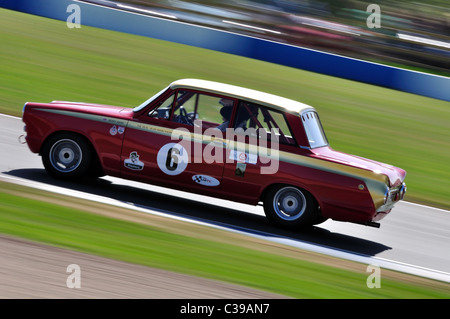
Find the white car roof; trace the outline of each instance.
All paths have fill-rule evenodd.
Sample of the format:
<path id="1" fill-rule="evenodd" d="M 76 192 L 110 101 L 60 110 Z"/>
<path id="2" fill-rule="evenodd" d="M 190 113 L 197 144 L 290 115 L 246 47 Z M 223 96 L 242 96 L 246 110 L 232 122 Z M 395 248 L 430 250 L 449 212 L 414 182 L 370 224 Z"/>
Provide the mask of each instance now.
<path id="1" fill-rule="evenodd" d="M 314 109 L 314 108 L 306 104 L 300 102 L 275 95 L 259 91 L 232 85 L 211 81 L 195 79 L 181 79 L 171 83 L 169 86 L 172 89 L 187 89 L 198 90 L 221 95 L 226 95 L 234 98 L 246 100 L 257 104 L 261 104 L 282 111 L 287 111 L 299 114 L 304 110 L 309 109 Z"/>

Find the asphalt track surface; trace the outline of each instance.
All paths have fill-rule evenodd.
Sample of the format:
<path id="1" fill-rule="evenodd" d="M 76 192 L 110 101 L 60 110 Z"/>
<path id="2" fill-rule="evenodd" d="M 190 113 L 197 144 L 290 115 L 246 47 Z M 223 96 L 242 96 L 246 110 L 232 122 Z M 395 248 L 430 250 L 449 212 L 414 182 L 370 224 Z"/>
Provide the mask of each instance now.
<path id="1" fill-rule="evenodd" d="M 18 137 L 24 133 L 21 118 L 0 115 L 0 147 L 1 151 L 0 164 L 0 176 L 28 181 L 32 184 L 37 182 L 52 186 L 73 190 L 104 198 L 110 198 L 123 203 L 131 203 L 136 207 L 148 208 L 157 211 L 164 212 L 167 216 L 200 222 L 254 235 L 264 234 L 268 237 L 286 240 L 291 244 L 304 244 L 334 252 L 359 257 L 373 258 L 374 263 L 387 261 L 436 274 L 445 281 L 450 282 L 450 211 L 404 202 L 398 203 L 389 216 L 382 220 L 380 229 L 360 225 L 329 220 L 307 231 L 299 233 L 275 228 L 268 223 L 260 206 L 255 207 L 172 190 L 110 177 L 106 177 L 88 182 L 67 182 L 53 179 L 45 171 L 39 156 L 30 152 L 26 144 L 19 143 Z"/>

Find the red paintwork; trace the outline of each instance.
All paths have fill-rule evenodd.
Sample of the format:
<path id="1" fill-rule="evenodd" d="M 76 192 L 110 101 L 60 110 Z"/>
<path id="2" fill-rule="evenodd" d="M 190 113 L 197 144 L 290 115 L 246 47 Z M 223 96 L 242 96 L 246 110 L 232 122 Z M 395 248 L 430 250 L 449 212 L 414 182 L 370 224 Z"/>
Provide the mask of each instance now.
<path id="1" fill-rule="evenodd" d="M 313 157 L 320 159 L 331 161 L 342 164 L 352 166 L 359 166 L 359 167 L 375 171 L 375 170 L 379 170 L 383 174 L 388 176 L 391 186 L 396 186 L 401 185 L 406 175 L 406 171 L 397 167 L 353 155 L 351 155 L 336 151 L 328 147 L 324 147 L 322 148 L 318 148 L 313 150 Z"/>
<path id="2" fill-rule="evenodd" d="M 388 211 L 377 215 L 371 195 L 366 188 L 363 192 L 357 187 L 364 183 L 358 178 L 336 174 L 330 171 L 300 165 L 287 161 L 280 161 L 278 173 L 271 175 L 262 175 L 260 171 L 261 163 L 246 166 L 245 178 L 236 176 L 236 162 L 207 164 L 204 159 L 199 163 L 195 163 L 193 158 L 182 174 L 175 176 L 166 175 L 157 165 L 157 152 L 167 143 L 174 142 L 170 136 L 131 128 L 130 123 L 148 124 L 170 129 L 182 127 L 192 131 L 192 126 L 151 118 L 146 115 L 151 108 L 158 103 L 158 99 L 142 111 L 135 113 L 132 109 L 106 105 L 55 101 L 51 103 L 27 103 L 23 117 L 27 130 L 27 142 L 32 152 L 39 153 L 45 140 L 54 133 L 61 131 L 69 131 L 83 135 L 90 141 L 97 154 L 105 174 L 198 193 L 250 204 L 258 204 L 268 187 L 275 184 L 289 184 L 308 190 L 318 201 L 323 216 L 337 220 L 356 222 L 367 222 L 381 219 Z M 325 164 L 329 162 L 365 169 L 378 170 L 389 178 L 391 186 L 396 186 L 402 183 L 406 173 L 404 170 L 369 160 L 337 152 L 328 147 L 313 149 L 305 149 L 298 146 L 308 144 L 300 117 L 290 113 L 285 114 L 298 145 L 288 145 L 280 144 L 280 151 L 319 160 Z M 221 181 L 218 187 L 207 187 L 192 182 L 192 176 L 197 174 L 207 175 Z M 125 168 L 124 162 L 129 158 L 132 152 L 137 152 L 144 166 L 142 170 L 132 170 Z M 124 133 L 111 135 L 110 130 L 112 125 L 108 118 L 123 121 Z M 205 150 L 206 144 L 193 144 L 185 146 L 192 154 L 195 147 Z M 67 111 L 82 116 L 68 116 L 63 114 L 42 111 L 43 109 L 51 111 Z M 85 119 L 82 115 L 95 116 L 95 119 Z M 225 159 L 229 158 L 230 150 L 226 149 Z"/>

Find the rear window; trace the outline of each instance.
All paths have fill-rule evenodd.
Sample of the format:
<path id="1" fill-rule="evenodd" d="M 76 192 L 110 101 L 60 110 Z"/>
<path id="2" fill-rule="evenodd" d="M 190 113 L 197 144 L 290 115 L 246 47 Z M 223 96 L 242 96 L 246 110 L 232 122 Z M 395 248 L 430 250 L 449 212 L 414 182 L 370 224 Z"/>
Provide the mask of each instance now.
<path id="1" fill-rule="evenodd" d="M 325 146 L 329 145 L 327 139 L 322 127 L 318 114 L 314 111 L 308 111 L 301 114 L 303 125 L 304 126 L 309 143 L 311 148 L 316 148 Z"/>
<path id="2" fill-rule="evenodd" d="M 234 128 L 243 128 L 244 130 L 251 128 L 258 130 L 262 129 L 266 132 L 265 136 L 268 140 L 272 139 L 271 134 L 276 133 L 276 139 L 279 143 L 295 145 L 296 144 L 286 119 L 283 113 L 257 104 L 250 103 L 245 101 L 240 101 Z M 261 135 L 259 138 L 263 138 Z"/>

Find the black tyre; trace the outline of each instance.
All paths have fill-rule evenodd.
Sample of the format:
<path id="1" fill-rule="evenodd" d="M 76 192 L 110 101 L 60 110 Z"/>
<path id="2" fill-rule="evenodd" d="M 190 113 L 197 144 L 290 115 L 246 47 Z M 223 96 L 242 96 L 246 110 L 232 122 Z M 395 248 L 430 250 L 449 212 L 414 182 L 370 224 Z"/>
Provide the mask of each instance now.
<path id="1" fill-rule="evenodd" d="M 314 219 L 312 223 L 312 225 L 318 225 L 322 223 L 323 223 L 329 219 L 320 215 L 317 215 Z"/>
<path id="2" fill-rule="evenodd" d="M 279 185 L 268 190 L 264 200 L 264 209 L 267 219 L 273 224 L 280 227 L 292 229 L 297 229 L 311 226 L 313 224 L 318 212 L 318 206 L 316 201 L 310 193 L 296 187 L 285 185 Z"/>
<path id="3" fill-rule="evenodd" d="M 44 166 L 47 172 L 54 177 L 65 179 L 76 179 L 86 175 L 90 168 L 92 160 L 92 156 L 90 147 L 87 141 L 81 136 L 71 133 L 61 133 L 49 138 L 44 145 L 41 153 Z"/>

